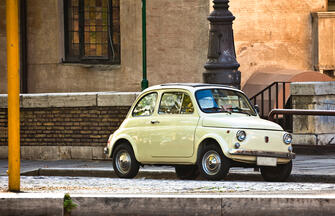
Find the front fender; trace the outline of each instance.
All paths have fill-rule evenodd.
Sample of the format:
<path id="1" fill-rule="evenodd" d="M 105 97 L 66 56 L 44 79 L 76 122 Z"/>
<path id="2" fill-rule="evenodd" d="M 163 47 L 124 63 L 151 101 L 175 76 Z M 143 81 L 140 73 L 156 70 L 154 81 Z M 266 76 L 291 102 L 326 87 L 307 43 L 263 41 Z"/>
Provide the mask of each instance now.
<path id="1" fill-rule="evenodd" d="M 220 146 L 223 153 L 227 158 L 229 155 L 229 146 L 227 141 L 221 136 L 215 133 L 208 133 L 199 138 L 197 143 L 196 144 L 196 149 L 199 150 L 199 147 L 201 143 L 207 139 L 214 139 L 219 145 Z"/>

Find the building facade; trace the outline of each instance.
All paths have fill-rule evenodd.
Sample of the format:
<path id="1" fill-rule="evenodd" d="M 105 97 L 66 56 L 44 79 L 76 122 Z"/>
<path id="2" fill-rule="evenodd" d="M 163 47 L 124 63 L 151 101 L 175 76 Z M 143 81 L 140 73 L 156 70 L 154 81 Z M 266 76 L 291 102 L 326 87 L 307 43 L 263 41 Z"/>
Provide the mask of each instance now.
<path id="1" fill-rule="evenodd" d="M 21 92 L 30 93 L 111 91 L 140 91 L 142 76 L 142 31 L 141 0 L 21 0 L 20 15 L 21 55 Z M 242 87 L 246 85 L 251 77 L 258 73 L 274 74 L 281 73 L 298 73 L 302 71 L 312 71 L 324 73 L 334 77 L 335 63 L 335 10 L 335 0 L 270 1 L 266 0 L 230 0 L 230 9 L 236 18 L 233 24 L 236 53 L 242 75 Z M 171 82 L 201 82 L 207 55 L 209 23 L 206 19 L 212 7 L 211 0 L 147 0 L 147 69 L 149 85 Z M 0 94 L 7 93 L 6 44 L 6 7 L 5 0 L 0 0 Z"/>

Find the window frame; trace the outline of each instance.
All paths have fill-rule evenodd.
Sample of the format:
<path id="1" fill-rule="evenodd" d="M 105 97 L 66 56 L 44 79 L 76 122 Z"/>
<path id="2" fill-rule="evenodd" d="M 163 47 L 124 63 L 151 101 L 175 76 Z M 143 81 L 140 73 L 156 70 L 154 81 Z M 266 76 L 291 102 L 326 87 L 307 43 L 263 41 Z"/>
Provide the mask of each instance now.
<path id="1" fill-rule="evenodd" d="M 133 118 L 140 117 L 148 117 L 152 116 L 155 112 L 155 110 L 157 106 L 157 101 L 159 96 L 158 92 L 150 92 L 146 94 L 141 97 L 140 98 L 136 103 L 134 107 L 132 108 L 131 113 L 131 117 L 135 117 Z M 134 115 L 134 111 L 137 106 L 142 99 L 151 94 L 156 94 L 156 99 L 155 104 L 153 108 L 153 112 L 149 115 L 140 115 L 136 116 Z"/>
<path id="2" fill-rule="evenodd" d="M 182 91 L 165 91 L 167 92 L 163 92 L 160 97 L 160 101 L 158 105 L 157 112 L 158 115 L 191 115 L 195 113 L 194 102 L 193 104 L 192 98 L 189 93 Z M 173 93 L 178 93 L 182 94 L 181 102 L 180 106 L 179 113 L 160 113 L 159 111 L 162 101 L 164 94 L 175 94 Z M 191 100 L 191 101 L 193 108 L 193 112 L 191 113 L 182 113 L 182 107 L 184 100 L 186 94 Z"/>
<path id="3" fill-rule="evenodd" d="M 327 8 L 328 12 L 335 12 L 335 0 L 328 0 L 327 4 L 328 2 Z"/>
<path id="4" fill-rule="evenodd" d="M 82 11 L 84 7 L 84 0 L 78 0 L 79 4 L 78 7 L 79 25 L 78 29 L 79 39 L 79 56 L 70 56 L 70 35 L 71 31 L 69 29 L 70 22 L 69 21 L 69 9 L 70 11 L 69 5 L 71 0 L 63 0 L 63 7 L 64 15 L 63 13 L 64 21 L 64 59 L 62 59 L 62 63 L 72 63 L 95 64 L 100 64 L 121 65 L 121 38 L 119 38 L 119 44 L 117 48 L 118 52 L 114 51 L 119 55 L 114 60 L 113 57 L 110 40 L 110 35 L 113 40 L 113 9 L 112 4 L 114 0 L 107 0 L 110 6 L 108 12 L 108 27 L 107 34 L 110 34 L 107 36 L 108 40 L 108 57 L 104 56 L 85 56 L 85 48 L 84 37 L 85 33 L 84 29 L 85 25 L 85 19 L 84 14 Z M 120 11 L 119 12 L 119 21 L 118 25 L 120 26 Z M 116 0 L 120 4 L 122 0 Z M 117 8 L 120 10 L 120 6 Z M 121 35 L 121 31 L 119 35 Z"/>
<path id="5" fill-rule="evenodd" d="M 197 93 L 200 91 L 207 90 L 220 89 L 235 92 L 242 95 L 242 97 L 244 97 L 248 103 L 248 105 L 251 111 L 255 112 L 250 114 L 252 115 L 250 116 L 258 116 L 258 113 L 255 108 L 252 104 L 250 100 L 244 93 L 240 91 L 236 91 L 231 89 L 219 88 L 203 88 L 205 89 L 200 89 L 195 91 L 194 93 L 195 99 L 197 103 L 197 105 L 202 112 L 206 114 L 211 114 L 224 113 L 226 112 L 207 112 L 203 110 L 198 99 Z M 234 113 L 233 111 L 232 113 Z"/>

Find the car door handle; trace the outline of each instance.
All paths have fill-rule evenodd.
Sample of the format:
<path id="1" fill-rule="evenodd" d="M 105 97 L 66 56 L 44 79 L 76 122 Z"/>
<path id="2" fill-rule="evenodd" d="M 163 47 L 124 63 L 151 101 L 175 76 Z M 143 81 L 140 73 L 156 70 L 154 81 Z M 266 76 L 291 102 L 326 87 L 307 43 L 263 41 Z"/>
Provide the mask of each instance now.
<path id="1" fill-rule="evenodd" d="M 161 123 L 157 120 L 151 120 L 151 124 L 156 124 Z"/>

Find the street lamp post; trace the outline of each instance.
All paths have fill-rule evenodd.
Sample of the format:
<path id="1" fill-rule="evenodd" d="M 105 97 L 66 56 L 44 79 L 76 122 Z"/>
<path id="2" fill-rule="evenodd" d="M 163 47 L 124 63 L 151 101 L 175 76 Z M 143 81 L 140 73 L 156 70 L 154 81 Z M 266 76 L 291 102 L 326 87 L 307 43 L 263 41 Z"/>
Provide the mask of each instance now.
<path id="1" fill-rule="evenodd" d="M 240 88 L 241 77 L 241 73 L 238 69 L 240 65 L 237 61 L 236 58 L 232 25 L 233 21 L 235 18 L 232 13 L 228 10 L 229 6 L 229 0 L 213 0 L 214 5 L 213 7 L 214 9 L 207 19 L 210 21 L 209 46 L 208 49 L 208 58 L 206 63 L 203 67 L 207 70 L 203 74 L 203 79 L 205 83 L 224 84 Z"/>

